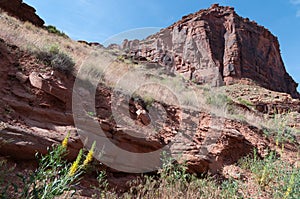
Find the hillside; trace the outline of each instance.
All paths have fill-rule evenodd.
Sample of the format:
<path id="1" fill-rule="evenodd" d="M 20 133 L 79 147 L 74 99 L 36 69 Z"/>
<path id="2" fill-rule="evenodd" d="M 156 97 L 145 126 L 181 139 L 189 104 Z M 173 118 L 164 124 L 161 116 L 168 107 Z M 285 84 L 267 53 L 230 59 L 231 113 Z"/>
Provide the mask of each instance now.
<path id="1" fill-rule="evenodd" d="M 13 176 L 18 173 L 28 174 L 37 167 L 36 153 L 47 154 L 50 146 L 59 145 L 69 133 L 67 161 L 71 162 L 75 160 L 81 148 L 91 149 L 93 141 L 96 141 L 95 158 L 81 181 L 73 187 L 76 191 L 74 198 L 92 198 L 93 193 L 105 198 L 168 198 L 171 194 L 172 198 L 248 198 L 250 194 L 255 198 L 297 198 L 299 194 L 300 105 L 299 94 L 296 90 L 297 85 L 286 71 L 281 58 L 278 40 L 265 28 L 238 16 L 232 8 L 214 5 L 210 8 L 182 18 L 182 20 L 142 41 L 125 41 L 120 48 L 116 45 L 105 48 L 100 45 L 74 41 L 58 31 L 54 33 L 45 27 L 35 26 L 26 19 L 19 20 L 0 10 L 0 64 L 1 68 L 0 115 L 0 193 L 3 198 L 20 197 L 13 190 L 13 186 L 8 186 L 8 197 L 4 193 L 6 186 L 13 182 L 22 190 L 22 182 Z M 106 177 L 97 182 L 97 177 L 102 171 L 106 171 Z M 207 65 L 201 64 L 203 59 L 207 60 Z M 165 164 L 172 157 L 173 162 Z M 15 169 L 6 169 L 16 165 Z M 71 189 L 63 194 L 70 194 Z"/>

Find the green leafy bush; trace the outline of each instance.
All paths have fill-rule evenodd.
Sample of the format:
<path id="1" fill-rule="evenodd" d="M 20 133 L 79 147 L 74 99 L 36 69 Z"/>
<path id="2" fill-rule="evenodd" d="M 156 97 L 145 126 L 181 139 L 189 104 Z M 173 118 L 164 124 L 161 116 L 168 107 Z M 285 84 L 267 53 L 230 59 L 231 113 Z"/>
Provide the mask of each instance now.
<path id="1" fill-rule="evenodd" d="M 45 29 L 50 33 L 52 33 L 63 37 L 68 38 L 68 36 L 63 32 L 59 30 L 54 26 L 52 25 L 47 25 L 49 26 L 45 26 Z"/>

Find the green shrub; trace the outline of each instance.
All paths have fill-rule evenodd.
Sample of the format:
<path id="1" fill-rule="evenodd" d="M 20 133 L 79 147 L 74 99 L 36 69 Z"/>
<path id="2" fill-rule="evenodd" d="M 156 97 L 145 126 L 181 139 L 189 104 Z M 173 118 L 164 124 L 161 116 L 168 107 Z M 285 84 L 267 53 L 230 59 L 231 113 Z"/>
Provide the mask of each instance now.
<path id="1" fill-rule="evenodd" d="M 238 182 L 236 180 L 230 179 L 228 180 L 224 180 L 221 185 L 221 190 L 222 190 L 220 194 L 220 197 L 223 198 L 230 198 L 235 199 L 242 198 L 239 192 L 238 193 L 239 187 Z"/>
<path id="2" fill-rule="evenodd" d="M 45 26 L 45 29 L 50 33 L 52 33 L 63 37 L 68 38 L 68 36 L 63 32 L 59 30 L 54 26 L 52 25 L 47 25 L 49 26 Z"/>
<path id="3" fill-rule="evenodd" d="M 158 172 L 156 176 L 147 175 L 143 177 L 142 182 L 132 182 L 130 191 L 124 194 L 120 198 L 187 198 L 201 198 L 205 199 L 216 198 L 241 198 L 238 192 L 238 183 L 233 180 L 226 180 L 220 184 L 211 176 L 207 176 L 197 177 L 194 175 L 187 172 L 187 167 L 183 164 L 178 164 L 174 162 L 174 159 L 170 158 L 165 158 L 163 155 L 162 164 L 163 162 L 162 168 Z"/>
<path id="4" fill-rule="evenodd" d="M 221 108 L 231 103 L 232 103 L 232 99 L 230 99 L 227 95 L 223 94 L 218 94 L 214 95 L 210 94 L 206 99 L 206 103 L 210 105 L 214 106 L 218 108 Z"/>
<path id="5" fill-rule="evenodd" d="M 58 46 L 56 45 L 52 45 L 49 50 L 49 53 L 56 54 L 60 53 L 58 52 L 60 51 Z"/>
<path id="6" fill-rule="evenodd" d="M 276 198 L 280 199 L 282 198 L 286 199 L 289 198 L 293 199 L 300 198 L 300 186 L 299 188 L 300 180 L 300 169 L 295 167 L 284 161 L 278 158 L 274 152 L 270 152 L 266 157 L 262 159 L 258 157 L 256 151 L 254 151 L 254 158 L 248 157 L 244 158 L 239 161 L 239 164 L 243 169 L 250 170 L 261 190 L 258 191 L 268 193 L 270 198 Z"/>
<path id="7" fill-rule="evenodd" d="M 59 48 L 56 46 L 51 46 L 49 50 L 48 51 L 44 51 L 36 52 L 36 57 L 46 65 L 65 73 L 66 74 L 71 74 L 74 70 L 75 63 L 74 62 L 68 55 L 62 52 L 60 52 Z"/>
<path id="8" fill-rule="evenodd" d="M 240 103 L 248 107 L 254 106 L 253 105 L 253 103 L 252 102 L 245 99 L 239 98 L 238 99 L 239 103 Z"/>
<path id="9" fill-rule="evenodd" d="M 268 128 L 264 128 L 264 134 L 268 137 L 273 137 L 277 143 L 283 144 L 287 142 L 290 143 L 295 143 L 296 141 L 296 136 L 299 132 L 298 133 L 297 129 L 293 128 L 288 125 L 289 123 L 287 115 L 275 114 L 273 119 L 269 120 Z"/>
<path id="10" fill-rule="evenodd" d="M 148 95 L 146 95 L 142 97 L 143 100 L 146 105 L 146 108 L 149 109 L 155 101 L 155 100 L 152 96 Z"/>
<path id="11" fill-rule="evenodd" d="M 95 142 L 92 147 L 86 156 L 84 160 L 82 159 L 83 155 L 83 151 L 81 149 L 73 164 L 68 163 L 65 159 L 67 152 L 67 146 L 69 134 L 68 134 L 61 144 L 52 148 L 52 149 L 48 151 L 48 154 L 39 158 L 39 164 L 38 168 L 34 171 L 27 174 L 17 174 L 17 178 L 19 178 L 20 183 L 13 182 L 8 184 L 2 192 L 0 197 L 3 199 L 9 198 L 52 199 L 57 196 L 61 196 L 67 191 L 73 191 L 72 195 L 76 191 L 74 187 L 79 180 L 81 175 L 84 171 L 87 165 L 91 162 L 94 150 Z M 13 190 L 13 193 L 6 191 L 10 189 Z"/>

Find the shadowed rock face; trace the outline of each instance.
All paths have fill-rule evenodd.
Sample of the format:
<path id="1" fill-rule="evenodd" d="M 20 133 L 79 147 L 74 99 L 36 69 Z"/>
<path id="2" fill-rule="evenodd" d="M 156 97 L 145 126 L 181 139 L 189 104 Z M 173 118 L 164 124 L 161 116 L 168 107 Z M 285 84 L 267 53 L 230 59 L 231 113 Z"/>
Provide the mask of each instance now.
<path id="1" fill-rule="evenodd" d="M 0 8 L 7 12 L 11 15 L 18 18 L 23 21 L 28 21 L 37 26 L 43 27 L 42 26 L 44 25 L 44 21 L 35 13 L 36 11 L 34 8 L 21 1 L 23 0 L 1 0 L 0 3 Z"/>
<path id="2" fill-rule="evenodd" d="M 232 7 L 224 7 L 214 4 L 209 9 L 185 16 L 181 20 L 153 35 L 141 41 L 136 40 L 132 41 L 125 40 L 121 47 L 133 56 L 144 57 L 167 67 L 171 70 L 183 74 L 186 78 L 194 81 L 199 84 L 206 83 L 213 83 L 214 86 L 234 84 L 244 78 L 248 78 L 253 80 L 260 85 L 266 88 L 277 91 L 289 93 L 294 97 L 300 97 L 296 90 L 297 84 L 286 71 L 281 57 L 278 39 L 267 29 L 248 19 L 238 16 Z"/>

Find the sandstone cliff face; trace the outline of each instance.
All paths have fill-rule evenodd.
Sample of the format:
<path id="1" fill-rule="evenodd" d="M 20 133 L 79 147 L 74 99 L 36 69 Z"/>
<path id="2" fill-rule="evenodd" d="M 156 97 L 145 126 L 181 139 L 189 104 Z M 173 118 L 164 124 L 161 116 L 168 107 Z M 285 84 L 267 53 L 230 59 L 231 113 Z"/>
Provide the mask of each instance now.
<path id="1" fill-rule="evenodd" d="M 125 40 L 122 45 L 122 48 L 136 58 L 144 57 L 169 68 L 169 70 L 181 73 L 188 79 L 200 84 L 207 83 L 213 83 L 214 86 L 234 84 L 244 78 L 253 80 L 260 85 L 266 88 L 277 91 L 289 93 L 294 97 L 300 97 L 296 90 L 297 84 L 286 71 L 281 57 L 278 39 L 268 30 L 252 21 L 238 16 L 232 7 L 224 7 L 214 4 L 209 9 L 185 16 L 181 20 L 153 35 L 141 41 L 136 40 L 132 41 Z"/>
<path id="2" fill-rule="evenodd" d="M 44 25 L 44 21 L 35 13 L 36 11 L 34 8 L 21 1 L 23 0 L 1 0 L 0 3 L 0 8 L 7 12 L 11 15 L 18 18 L 23 21 L 28 21 L 37 26 L 43 27 L 42 26 Z"/>

